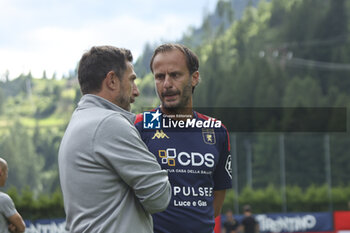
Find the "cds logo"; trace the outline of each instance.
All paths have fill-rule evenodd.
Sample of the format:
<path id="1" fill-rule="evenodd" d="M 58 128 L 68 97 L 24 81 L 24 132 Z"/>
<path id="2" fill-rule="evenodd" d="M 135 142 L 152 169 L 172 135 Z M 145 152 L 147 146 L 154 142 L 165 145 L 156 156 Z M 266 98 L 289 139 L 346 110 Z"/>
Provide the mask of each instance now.
<path id="1" fill-rule="evenodd" d="M 175 148 L 169 148 L 165 150 L 158 150 L 158 155 L 161 159 L 161 163 L 163 164 L 167 164 L 169 166 L 175 166 L 177 161 L 180 165 L 185 166 L 200 166 L 205 165 L 205 166 L 210 168 L 214 166 L 214 155 L 210 153 L 202 154 L 198 152 L 179 152 L 178 154 Z"/>

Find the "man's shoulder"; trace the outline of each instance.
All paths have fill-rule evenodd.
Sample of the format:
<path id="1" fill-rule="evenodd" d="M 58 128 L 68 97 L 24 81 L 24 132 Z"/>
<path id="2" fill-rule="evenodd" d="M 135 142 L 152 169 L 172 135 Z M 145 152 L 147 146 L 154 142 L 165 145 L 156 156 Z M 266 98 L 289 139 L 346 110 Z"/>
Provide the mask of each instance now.
<path id="1" fill-rule="evenodd" d="M 256 221 L 254 216 L 252 214 L 251 216 L 247 216 L 243 218 L 242 222 L 255 222 Z"/>
<path id="2" fill-rule="evenodd" d="M 130 128 L 133 128 L 133 122 L 127 117 L 124 114 L 117 112 L 112 111 L 107 114 L 99 119 L 98 121 L 99 121 L 98 125 L 99 125 L 98 129 L 100 130 L 113 131 L 118 130 L 120 133 L 120 130 L 127 129 L 125 130 L 130 130 Z"/>
<path id="3" fill-rule="evenodd" d="M 227 132 L 228 132 L 228 131 L 226 127 L 220 120 L 210 116 L 197 112 L 195 112 L 197 115 L 198 119 L 205 121 L 211 120 L 212 121 L 217 122 L 215 121 L 219 121 L 221 122 L 220 126 L 221 125 L 219 128 L 224 131 Z"/>
<path id="4" fill-rule="evenodd" d="M 140 113 L 136 115 L 135 122 L 134 123 L 135 125 L 141 122 L 143 122 L 143 113 Z"/>
<path id="5" fill-rule="evenodd" d="M 136 119 L 135 117 L 134 125 L 140 124 L 140 122 L 143 122 L 144 118 L 144 116 L 143 118 L 145 112 L 154 112 L 158 109 L 156 108 L 150 110 L 137 114 L 136 115 Z"/>
<path id="6" fill-rule="evenodd" d="M 5 193 L 0 191 L 0 201 L 11 201 L 12 200 L 10 196 L 9 195 Z"/>
<path id="7" fill-rule="evenodd" d="M 0 191 L 0 197 L 8 197 L 10 196 L 6 193 Z"/>

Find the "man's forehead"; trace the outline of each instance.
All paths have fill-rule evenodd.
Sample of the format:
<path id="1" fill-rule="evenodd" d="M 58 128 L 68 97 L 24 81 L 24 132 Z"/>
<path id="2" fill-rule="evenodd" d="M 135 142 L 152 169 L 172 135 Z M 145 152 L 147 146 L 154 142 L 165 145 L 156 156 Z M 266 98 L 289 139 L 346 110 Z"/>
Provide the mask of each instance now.
<path id="1" fill-rule="evenodd" d="M 180 58 L 185 59 L 185 54 L 181 51 L 177 49 L 171 49 L 173 50 L 169 50 L 160 52 L 156 55 L 155 54 L 154 60 L 159 59 L 159 57 L 164 58 L 164 57 L 168 57 L 169 59 L 175 57 L 179 57 L 177 58 L 182 57 Z"/>
<path id="2" fill-rule="evenodd" d="M 127 66 L 131 67 L 133 70 L 134 67 L 132 62 L 128 61 L 126 62 Z"/>
<path id="3" fill-rule="evenodd" d="M 160 53 L 155 56 L 153 63 L 153 69 L 168 69 L 172 70 L 173 69 L 177 69 L 181 67 L 186 67 L 186 62 L 184 54 L 177 50 L 172 50 L 172 51 Z M 162 70 L 162 72 L 165 72 L 165 70 Z"/>

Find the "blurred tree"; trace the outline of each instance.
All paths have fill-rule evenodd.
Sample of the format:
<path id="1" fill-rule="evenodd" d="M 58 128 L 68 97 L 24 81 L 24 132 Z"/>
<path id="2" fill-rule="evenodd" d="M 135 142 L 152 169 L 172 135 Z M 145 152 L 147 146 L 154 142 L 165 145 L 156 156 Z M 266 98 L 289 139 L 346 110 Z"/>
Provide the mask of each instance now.
<path id="1" fill-rule="evenodd" d="M 143 78 L 144 77 L 150 72 L 151 72 L 150 67 L 150 61 L 153 54 L 153 52 L 156 47 L 156 45 L 151 45 L 150 43 L 146 43 L 146 44 L 143 49 L 142 55 L 138 57 L 134 65 L 134 68 L 136 73 L 139 78 Z"/>
<path id="2" fill-rule="evenodd" d="M 3 106 L 5 102 L 5 95 L 3 91 L 1 85 L 0 88 L 0 116 L 3 110 Z"/>
<path id="3" fill-rule="evenodd" d="M 42 79 L 47 79 L 47 75 L 45 69 L 43 72 Z"/>
<path id="4" fill-rule="evenodd" d="M 310 77 L 300 78 L 296 77 L 289 81 L 286 87 L 282 102 L 282 106 L 289 107 L 318 107 L 322 106 L 324 102 L 321 89 L 317 81 Z"/>
<path id="5" fill-rule="evenodd" d="M 280 170 L 279 146 L 278 135 L 261 134 L 256 137 L 256 142 L 253 149 L 254 159 L 253 167 L 254 173 L 254 187 L 259 188 L 263 188 L 271 184 L 275 185 L 276 187 L 280 187 L 280 176 L 276 175 L 276 171 Z M 270 177 L 267 180 L 266 177 Z"/>
<path id="6" fill-rule="evenodd" d="M 9 173 L 8 184 L 14 186 L 20 190 L 25 186 L 29 186 L 33 190 L 42 190 L 41 181 L 41 177 L 40 172 L 43 166 L 43 158 L 38 156 L 35 151 L 31 138 L 27 131 L 20 122 L 16 121 L 9 129 L 9 133 L 5 135 L 2 135 L 2 139 L 0 143 L 1 152 L 3 157 L 7 160 L 9 168 Z"/>

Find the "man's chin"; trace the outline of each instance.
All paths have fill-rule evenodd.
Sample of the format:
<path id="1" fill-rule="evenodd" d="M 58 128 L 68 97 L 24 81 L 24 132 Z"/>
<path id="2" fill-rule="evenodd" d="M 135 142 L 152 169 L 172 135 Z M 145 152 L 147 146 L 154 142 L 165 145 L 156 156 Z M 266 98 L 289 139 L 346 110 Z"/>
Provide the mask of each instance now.
<path id="1" fill-rule="evenodd" d="M 170 109 L 168 110 L 172 109 L 176 109 L 179 108 L 179 104 L 176 102 L 163 102 L 162 104 L 162 108 L 163 107 L 166 109 Z"/>

